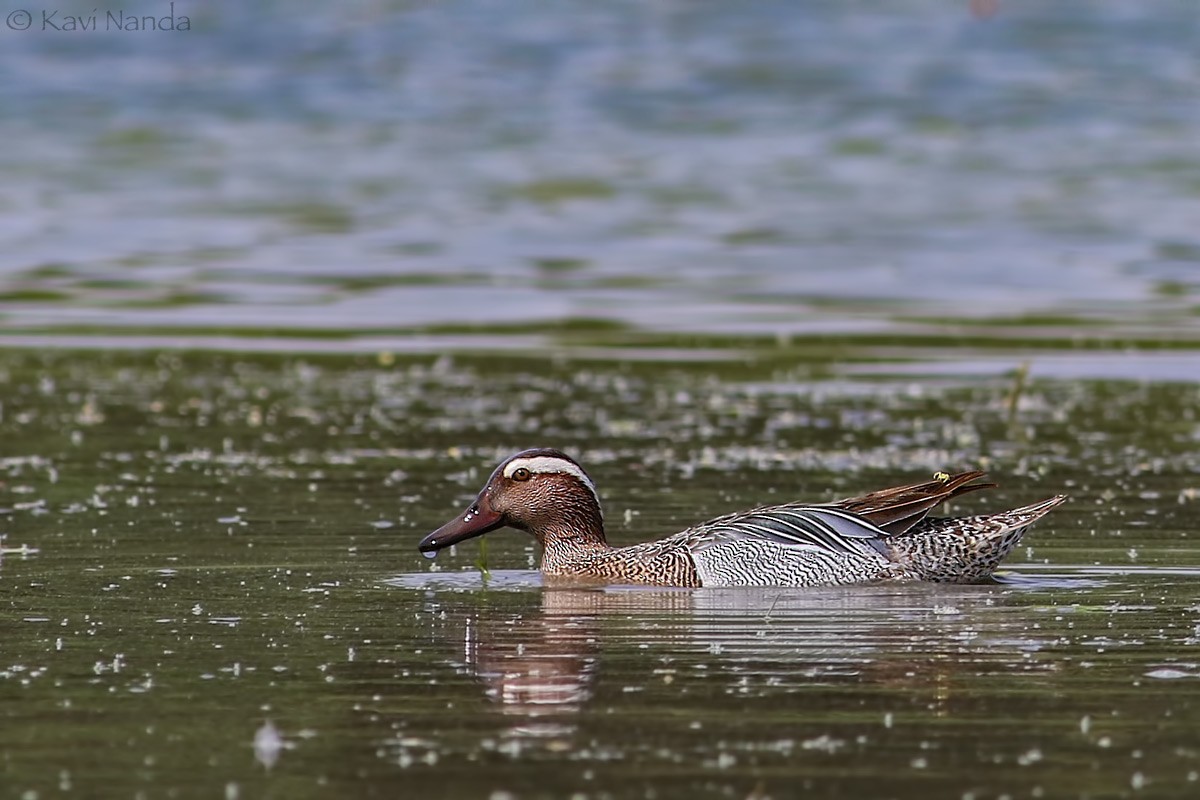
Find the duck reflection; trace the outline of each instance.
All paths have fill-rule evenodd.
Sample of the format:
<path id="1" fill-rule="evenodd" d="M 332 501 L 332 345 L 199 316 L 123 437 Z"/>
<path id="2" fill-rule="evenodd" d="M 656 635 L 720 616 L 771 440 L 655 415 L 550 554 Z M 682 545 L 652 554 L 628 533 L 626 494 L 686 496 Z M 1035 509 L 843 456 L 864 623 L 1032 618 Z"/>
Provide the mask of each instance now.
<path id="1" fill-rule="evenodd" d="M 622 655 L 651 650 L 660 657 L 653 672 L 677 674 L 682 682 L 701 680 L 727 682 L 731 690 L 761 694 L 804 685 L 867 682 L 931 690 L 936 698 L 946 699 L 958 673 L 989 660 L 996 668 L 1023 663 L 1021 654 L 1047 644 L 1031 637 L 1019 614 L 1004 613 L 1014 592 L 1001 586 L 957 587 L 894 586 L 790 590 L 687 590 L 545 586 L 539 608 L 531 614 L 498 616 L 476 611 L 469 619 L 463 635 L 467 668 L 483 683 L 485 695 L 506 715 L 522 720 L 509 733 L 526 736 L 562 736 L 574 731 L 574 719 L 594 696 L 603 651 L 607 666 L 637 690 L 645 689 L 650 678 L 645 659 L 622 659 Z"/>
<path id="2" fill-rule="evenodd" d="M 486 698 L 498 704 L 502 713 L 525 719 L 527 723 L 511 729 L 511 733 L 532 736 L 551 736 L 567 734 L 575 728 L 568 720 L 592 698 L 598 670 L 603 617 L 625 611 L 645 610 L 648 606 L 671 613 L 691 610 L 690 592 L 673 590 L 615 593 L 593 588 L 546 588 L 540 610 L 531 615 L 503 619 L 483 616 L 470 617 L 464 632 L 464 649 L 468 667 L 483 684 Z"/>
<path id="3" fill-rule="evenodd" d="M 506 713 L 535 717 L 551 714 L 577 712 L 591 695 L 597 663 L 598 637 L 594 620 L 573 615 L 542 612 L 532 617 L 504 621 L 492 619 L 469 619 L 464 636 L 466 660 L 476 676 L 484 683 L 486 696 L 503 707 Z"/>

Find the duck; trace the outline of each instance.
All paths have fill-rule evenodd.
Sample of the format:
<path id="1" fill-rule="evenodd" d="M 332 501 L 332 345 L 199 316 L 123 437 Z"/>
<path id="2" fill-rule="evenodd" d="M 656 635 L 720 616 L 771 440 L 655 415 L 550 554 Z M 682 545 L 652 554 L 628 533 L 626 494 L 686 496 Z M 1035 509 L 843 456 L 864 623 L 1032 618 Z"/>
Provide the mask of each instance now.
<path id="1" fill-rule="evenodd" d="M 825 503 L 792 502 L 740 511 L 712 519 L 654 541 L 618 547 L 608 544 L 596 484 L 579 462 L 557 449 L 537 448 L 519 452 L 500 462 L 468 509 L 421 539 L 417 549 L 430 558 L 443 549 L 507 526 L 531 534 L 541 546 L 540 570 L 544 576 L 560 579 L 688 588 L 754 586 L 810 587 L 909 581 L 963 584 L 989 582 L 1001 561 L 1016 547 L 1029 527 L 1067 499 L 1063 494 L 1005 512 L 954 517 L 931 517 L 930 512 L 946 501 L 993 486 L 982 471 L 938 472 L 929 480 Z"/>

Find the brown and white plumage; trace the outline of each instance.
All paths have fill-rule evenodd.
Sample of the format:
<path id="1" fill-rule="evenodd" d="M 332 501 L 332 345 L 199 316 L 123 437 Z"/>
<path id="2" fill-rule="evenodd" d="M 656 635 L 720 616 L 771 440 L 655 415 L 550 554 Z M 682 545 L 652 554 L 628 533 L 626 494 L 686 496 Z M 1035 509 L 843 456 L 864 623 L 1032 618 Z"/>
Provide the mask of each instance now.
<path id="1" fill-rule="evenodd" d="M 424 538 L 419 547 L 426 554 L 504 526 L 526 530 L 543 545 L 541 568 L 544 573 L 615 582 L 675 586 L 810 586 L 897 580 L 919 580 L 962 583 L 986 580 L 1033 522 L 1066 499 L 1060 495 L 1029 506 L 997 514 L 955 518 L 931 518 L 929 512 L 951 498 L 992 486 L 979 471 L 937 476 L 931 481 L 886 489 L 825 504 L 788 503 L 728 514 L 656 541 L 616 548 L 607 544 L 596 486 L 581 465 L 557 450 L 539 449 L 518 452 L 497 467 L 471 508 Z"/>

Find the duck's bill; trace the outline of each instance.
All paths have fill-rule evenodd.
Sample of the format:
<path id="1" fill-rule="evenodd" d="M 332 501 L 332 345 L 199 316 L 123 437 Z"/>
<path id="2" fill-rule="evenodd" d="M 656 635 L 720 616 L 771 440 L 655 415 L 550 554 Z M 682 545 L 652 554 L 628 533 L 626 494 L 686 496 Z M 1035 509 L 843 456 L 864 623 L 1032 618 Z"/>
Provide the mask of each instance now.
<path id="1" fill-rule="evenodd" d="M 501 513 L 485 509 L 482 504 L 472 506 L 457 517 L 426 536 L 417 546 L 422 553 L 431 553 L 484 534 L 503 526 L 504 522 Z"/>

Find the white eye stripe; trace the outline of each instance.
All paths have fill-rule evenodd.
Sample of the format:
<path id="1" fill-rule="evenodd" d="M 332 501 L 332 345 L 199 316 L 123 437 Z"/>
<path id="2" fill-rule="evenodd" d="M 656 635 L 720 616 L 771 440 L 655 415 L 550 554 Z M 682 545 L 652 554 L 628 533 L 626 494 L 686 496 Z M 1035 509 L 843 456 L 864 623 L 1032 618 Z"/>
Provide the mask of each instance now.
<path id="1" fill-rule="evenodd" d="M 505 466 L 503 476 L 511 479 L 517 470 L 523 468 L 534 474 L 541 473 L 558 473 L 571 475 L 585 485 L 599 504 L 598 494 L 595 485 L 581 468 L 572 462 L 552 456 L 539 456 L 535 457 L 514 459 Z"/>

